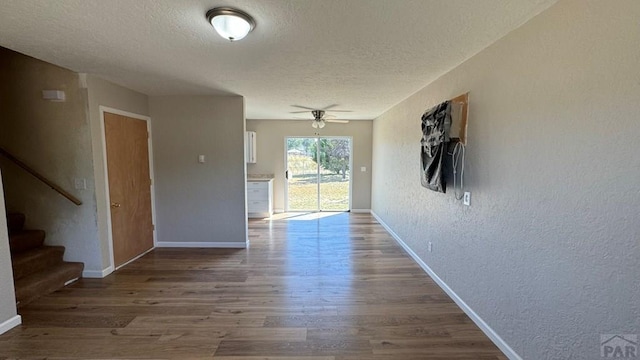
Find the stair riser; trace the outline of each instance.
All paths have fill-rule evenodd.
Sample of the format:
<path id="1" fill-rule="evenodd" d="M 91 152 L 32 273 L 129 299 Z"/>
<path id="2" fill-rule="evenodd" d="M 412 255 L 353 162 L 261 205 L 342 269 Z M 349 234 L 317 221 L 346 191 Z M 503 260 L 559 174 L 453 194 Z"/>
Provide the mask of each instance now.
<path id="1" fill-rule="evenodd" d="M 48 270 L 42 275 L 37 273 L 16 282 L 16 300 L 19 308 L 31 302 L 41 296 L 48 294 L 64 287 L 64 283 L 77 278 L 81 278 L 84 265 L 81 263 L 63 263 Z"/>
<path id="2" fill-rule="evenodd" d="M 24 228 L 25 218 L 24 214 L 16 213 L 10 213 L 8 214 L 7 215 L 7 223 L 8 231 L 10 234 L 15 233 L 20 231 Z"/>
<path id="3" fill-rule="evenodd" d="M 45 237 L 45 232 L 40 230 L 28 230 L 15 233 L 10 235 L 9 238 L 10 251 L 14 254 L 26 251 L 40 247 L 43 245 Z"/>
<path id="4" fill-rule="evenodd" d="M 44 246 L 39 249 L 33 250 L 28 253 L 18 254 L 13 261 L 13 269 L 14 281 L 15 281 L 37 272 L 62 263 L 64 252 L 64 247 L 48 247 Z"/>

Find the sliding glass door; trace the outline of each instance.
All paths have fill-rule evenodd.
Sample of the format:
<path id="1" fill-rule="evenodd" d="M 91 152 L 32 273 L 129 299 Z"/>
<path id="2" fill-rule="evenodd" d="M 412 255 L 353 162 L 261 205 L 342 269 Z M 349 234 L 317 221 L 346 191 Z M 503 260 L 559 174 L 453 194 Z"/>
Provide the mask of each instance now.
<path id="1" fill-rule="evenodd" d="M 351 173 L 351 137 L 291 137 L 286 139 L 285 152 L 286 150 L 287 179 L 286 183 L 287 211 L 348 211 L 350 207 Z"/>

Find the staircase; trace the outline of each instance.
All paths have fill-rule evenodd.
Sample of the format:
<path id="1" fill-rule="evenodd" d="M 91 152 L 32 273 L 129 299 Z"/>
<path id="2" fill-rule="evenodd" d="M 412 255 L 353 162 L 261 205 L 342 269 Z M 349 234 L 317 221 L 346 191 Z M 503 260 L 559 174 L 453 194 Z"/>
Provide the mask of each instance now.
<path id="1" fill-rule="evenodd" d="M 64 262 L 63 257 L 65 249 L 61 246 L 44 246 L 45 232 L 41 230 L 24 230 L 25 215 L 17 213 L 8 213 L 7 218 L 7 223 L 9 234 L 9 241 L 16 295 L 16 304 L 20 307 L 25 305 L 39 297 L 60 289 L 69 283 L 80 278 L 84 267 L 84 263 L 72 262 Z"/>

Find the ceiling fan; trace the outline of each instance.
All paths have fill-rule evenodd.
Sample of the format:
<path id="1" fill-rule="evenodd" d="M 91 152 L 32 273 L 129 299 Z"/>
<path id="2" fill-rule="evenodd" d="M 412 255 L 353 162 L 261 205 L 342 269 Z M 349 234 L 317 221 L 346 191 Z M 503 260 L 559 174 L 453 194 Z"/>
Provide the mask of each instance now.
<path id="1" fill-rule="evenodd" d="M 299 111 L 295 111 L 290 113 L 305 113 L 310 111 L 313 117 L 312 124 L 312 128 L 324 128 L 327 122 L 336 123 L 340 123 L 344 124 L 349 122 L 348 120 L 344 120 L 330 119 L 336 116 L 332 115 L 326 115 L 327 112 L 352 112 L 349 110 L 329 110 L 339 105 L 334 104 L 321 109 L 316 109 L 308 107 L 297 105 L 293 105 L 291 106 L 301 108 L 307 110 Z"/>

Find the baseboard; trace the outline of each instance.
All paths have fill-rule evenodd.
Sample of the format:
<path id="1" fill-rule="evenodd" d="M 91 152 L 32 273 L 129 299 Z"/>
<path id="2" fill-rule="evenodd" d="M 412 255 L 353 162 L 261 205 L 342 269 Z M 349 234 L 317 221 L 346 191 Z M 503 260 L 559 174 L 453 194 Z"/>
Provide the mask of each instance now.
<path id="1" fill-rule="evenodd" d="M 351 212 L 354 213 L 367 213 L 367 214 L 371 213 L 371 209 L 351 209 Z"/>
<path id="2" fill-rule="evenodd" d="M 1 323 L 0 324 L 0 335 L 3 334 L 8 331 L 21 324 L 21 317 L 20 315 L 16 315 L 11 318 Z"/>
<path id="3" fill-rule="evenodd" d="M 157 248 L 241 248 L 239 249 L 248 248 L 249 245 L 248 242 L 157 242 L 156 245 Z"/>
<path id="4" fill-rule="evenodd" d="M 370 212 L 376 220 L 383 226 L 396 241 L 416 262 L 447 294 L 491 340 L 510 360 L 522 360 L 522 358 L 480 317 L 476 314 L 474 310 L 465 303 L 436 273 L 409 247 L 373 210 Z"/>
<path id="5" fill-rule="evenodd" d="M 84 270 L 82 274 L 83 278 L 103 278 L 107 276 L 113 272 L 114 270 L 113 266 L 110 266 L 102 270 Z"/>

